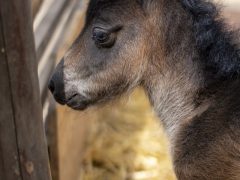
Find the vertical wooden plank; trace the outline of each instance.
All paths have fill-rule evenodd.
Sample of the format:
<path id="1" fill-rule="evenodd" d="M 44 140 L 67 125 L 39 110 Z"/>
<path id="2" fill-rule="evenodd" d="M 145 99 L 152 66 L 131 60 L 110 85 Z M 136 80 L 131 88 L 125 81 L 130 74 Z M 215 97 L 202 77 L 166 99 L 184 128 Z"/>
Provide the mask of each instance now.
<path id="1" fill-rule="evenodd" d="M 1 126 L 0 128 L 1 132 L 0 144 L 1 151 L 6 152 L 0 155 L 1 164 L 0 175 L 1 179 L 8 180 L 13 180 L 17 179 L 26 180 L 50 180 L 50 175 L 46 142 L 43 127 L 41 107 L 37 74 L 37 63 L 35 55 L 35 50 L 33 36 L 31 13 L 31 6 L 29 0 L 0 0 L 0 23 L 2 28 L 1 41 L 1 50 L 3 55 L 1 55 L 1 72 L 0 85 L 1 83 L 0 94 L 5 98 L 0 98 L 0 104 L 1 114 L 0 118 Z M 20 177 L 15 178 L 12 171 L 15 166 L 16 170 L 15 174 Z M 10 158 L 11 162 L 7 162 Z M 6 143 L 8 147 L 5 147 Z"/>
<path id="2" fill-rule="evenodd" d="M 9 90 L 10 88 L 8 72 L 6 54 L 5 56 L 5 52 L 1 22 L 0 24 L 0 98 L 0 104 L 1 102 L 0 109 L 0 175 L 1 179 L 6 180 L 10 180 L 14 179 L 19 180 L 21 179 L 19 166 L 17 146 L 16 142 L 15 129 L 14 119 L 13 115 L 13 111 L 11 101 L 11 94 Z"/>
<path id="3" fill-rule="evenodd" d="M 51 167 L 52 180 L 60 180 L 59 165 L 59 161 L 58 142 L 58 136 L 57 119 L 56 106 L 55 101 L 51 95 L 48 100 L 49 101 L 48 114 L 46 124 L 45 124 L 48 141 L 48 146 L 49 156 Z"/>
<path id="4" fill-rule="evenodd" d="M 86 150 L 86 141 L 89 129 L 92 121 L 90 120 L 95 119 L 96 113 L 90 112 L 86 112 L 82 113 L 70 110 L 70 109 L 65 107 L 57 106 L 57 115 L 56 128 L 51 129 L 57 136 L 56 140 L 58 145 L 57 148 L 59 165 L 59 180 L 80 180 L 81 169 L 83 157 L 85 156 Z M 69 47 L 79 34 L 84 24 L 85 14 L 87 4 L 86 0 L 79 0 L 75 6 L 75 10 L 74 14 L 69 21 L 68 28 L 64 38 L 64 46 L 61 47 L 57 54 L 58 60 L 63 56 L 67 49 Z M 53 150 L 56 150 L 54 144 L 49 147 Z"/>

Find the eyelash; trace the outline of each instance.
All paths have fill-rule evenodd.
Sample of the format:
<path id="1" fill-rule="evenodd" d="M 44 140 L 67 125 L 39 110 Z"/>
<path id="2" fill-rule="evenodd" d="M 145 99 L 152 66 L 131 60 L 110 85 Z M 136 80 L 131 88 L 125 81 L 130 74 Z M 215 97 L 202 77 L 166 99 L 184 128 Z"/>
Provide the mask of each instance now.
<path id="1" fill-rule="evenodd" d="M 116 35 L 118 34 L 116 34 L 121 28 L 121 26 L 116 26 L 116 27 L 109 30 L 108 30 L 98 27 L 93 28 L 92 37 L 92 38 L 95 42 L 96 46 L 99 48 L 109 48 L 113 46 L 116 40 Z"/>

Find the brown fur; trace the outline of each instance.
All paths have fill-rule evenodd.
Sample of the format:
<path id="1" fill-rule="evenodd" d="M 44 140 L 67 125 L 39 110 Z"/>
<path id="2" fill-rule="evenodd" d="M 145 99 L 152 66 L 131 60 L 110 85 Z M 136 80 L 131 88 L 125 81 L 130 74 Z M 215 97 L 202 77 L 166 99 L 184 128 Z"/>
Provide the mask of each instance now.
<path id="1" fill-rule="evenodd" d="M 144 88 L 157 114 L 163 123 L 171 144 L 172 156 L 176 174 L 179 180 L 235 180 L 240 179 L 240 104 L 238 100 L 240 87 L 238 78 L 239 66 L 239 51 L 231 41 L 230 36 L 221 23 L 214 7 L 209 3 L 202 0 L 154 0 L 150 1 L 144 0 L 140 1 L 126 0 L 91 0 L 84 30 L 67 54 L 62 62 L 58 67 L 50 85 L 56 100 L 73 108 L 82 110 L 89 106 L 110 100 L 139 85 Z M 105 47 L 97 46 L 91 38 L 94 27 L 100 27 L 104 29 L 108 29 L 116 26 L 122 27 L 117 31 L 111 32 L 111 37 L 117 38 L 113 46 Z M 211 31 L 207 31 L 208 27 Z"/>

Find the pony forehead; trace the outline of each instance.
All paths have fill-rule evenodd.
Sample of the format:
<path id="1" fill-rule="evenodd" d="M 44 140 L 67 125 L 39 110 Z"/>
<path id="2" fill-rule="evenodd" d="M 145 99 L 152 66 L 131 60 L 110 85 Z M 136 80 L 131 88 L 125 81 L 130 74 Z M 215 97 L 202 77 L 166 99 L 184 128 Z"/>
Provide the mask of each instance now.
<path id="1" fill-rule="evenodd" d="M 123 6 L 125 3 L 125 5 L 134 0 L 91 0 L 89 3 L 86 15 L 87 15 L 87 21 L 89 21 L 95 17 L 95 16 L 100 14 L 102 10 L 110 7 L 112 8 L 116 8 L 114 9 L 117 10 Z"/>

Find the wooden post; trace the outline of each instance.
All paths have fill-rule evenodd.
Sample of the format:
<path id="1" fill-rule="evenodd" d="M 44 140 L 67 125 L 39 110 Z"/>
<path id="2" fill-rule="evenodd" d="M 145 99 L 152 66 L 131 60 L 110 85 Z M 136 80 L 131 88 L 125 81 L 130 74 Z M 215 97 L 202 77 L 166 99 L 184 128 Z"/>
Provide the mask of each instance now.
<path id="1" fill-rule="evenodd" d="M 31 5 L 29 0 L 0 0 L 0 180 L 51 180 L 50 175 L 46 142 L 44 134 L 38 81 L 37 74 L 37 62 L 36 60 L 32 26 L 31 11 Z"/>

